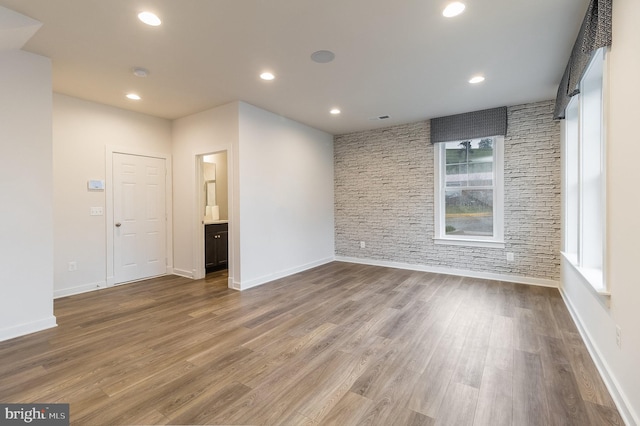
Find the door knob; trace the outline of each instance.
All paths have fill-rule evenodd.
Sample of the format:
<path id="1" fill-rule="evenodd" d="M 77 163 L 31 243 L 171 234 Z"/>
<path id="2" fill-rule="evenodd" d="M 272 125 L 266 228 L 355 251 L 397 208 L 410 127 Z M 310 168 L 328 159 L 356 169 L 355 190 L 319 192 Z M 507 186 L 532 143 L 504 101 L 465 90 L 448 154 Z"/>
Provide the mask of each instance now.
<path id="1" fill-rule="evenodd" d="M 117 227 L 120 227 L 122 225 L 120 224 L 122 223 L 119 222 L 115 223 L 116 228 Z"/>

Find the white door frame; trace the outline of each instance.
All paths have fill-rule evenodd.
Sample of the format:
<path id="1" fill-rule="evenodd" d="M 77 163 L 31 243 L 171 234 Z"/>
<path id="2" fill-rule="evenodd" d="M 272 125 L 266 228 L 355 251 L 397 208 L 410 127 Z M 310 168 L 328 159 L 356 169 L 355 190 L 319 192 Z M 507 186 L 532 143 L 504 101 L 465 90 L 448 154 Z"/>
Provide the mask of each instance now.
<path id="1" fill-rule="evenodd" d="M 149 157 L 164 159 L 167 170 L 166 176 L 165 195 L 166 227 L 166 261 L 167 275 L 173 274 L 172 201 L 172 170 L 171 155 L 169 154 L 132 149 L 128 147 L 107 146 L 105 154 L 105 168 L 106 172 L 105 193 L 105 215 L 106 237 L 106 283 L 107 287 L 111 287 L 115 285 L 114 270 L 114 236 L 113 232 L 114 228 L 113 206 L 113 154 L 116 153 Z"/>

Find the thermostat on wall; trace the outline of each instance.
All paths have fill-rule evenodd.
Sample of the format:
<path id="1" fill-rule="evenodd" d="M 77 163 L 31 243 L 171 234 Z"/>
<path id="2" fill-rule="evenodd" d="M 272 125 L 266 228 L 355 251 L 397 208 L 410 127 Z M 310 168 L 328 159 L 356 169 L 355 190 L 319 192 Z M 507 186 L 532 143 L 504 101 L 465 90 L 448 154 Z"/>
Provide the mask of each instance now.
<path id="1" fill-rule="evenodd" d="M 89 180 L 88 183 L 88 189 L 91 190 L 104 190 L 104 186 L 105 184 L 104 180 Z"/>

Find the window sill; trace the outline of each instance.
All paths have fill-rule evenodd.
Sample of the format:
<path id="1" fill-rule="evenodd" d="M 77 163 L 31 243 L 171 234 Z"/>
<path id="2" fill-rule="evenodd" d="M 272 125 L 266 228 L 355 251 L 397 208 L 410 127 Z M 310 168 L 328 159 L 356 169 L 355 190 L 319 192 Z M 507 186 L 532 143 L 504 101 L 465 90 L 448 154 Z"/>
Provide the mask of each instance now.
<path id="1" fill-rule="evenodd" d="M 571 265 L 574 270 L 580 274 L 583 278 L 598 295 L 608 298 L 612 295 L 606 288 L 603 277 L 604 275 L 602 269 L 584 268 L 577 264 L 577 257 L 573 254 L 564 252 L 560 252 L 569 265 Z"/>
<path id="2" fill-rule="evenodd" d="M 478 240 L 476 239 L 462 239 L 440 238 L 433 238 L 434 244 L 439 245 L 444 245 L 467 246 L 473 247 L 494 248 L 505 248 L 505 243 L 502 241 Z"/>

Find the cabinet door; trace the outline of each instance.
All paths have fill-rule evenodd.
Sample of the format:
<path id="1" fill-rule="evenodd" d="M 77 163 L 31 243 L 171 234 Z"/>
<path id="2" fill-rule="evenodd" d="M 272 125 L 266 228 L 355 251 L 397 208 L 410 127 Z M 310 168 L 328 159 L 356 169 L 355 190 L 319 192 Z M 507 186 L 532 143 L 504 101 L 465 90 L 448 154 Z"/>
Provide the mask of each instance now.
<path id="1" fill-rule="evenodd" d="M 205 267 L 208 268 L 214 267 L 216 264 L 216 242 L 217 242 L 215 229 L 210 225 L 205 225 Z"/>
<path id="2" fill-rule="evenodd" d="M 216 258 L 215 263 L 216 266 L 222 266 L 228 264 L 228 231 L 220 231 L 216 233 L 215 244 L 215 254 Z"/>

